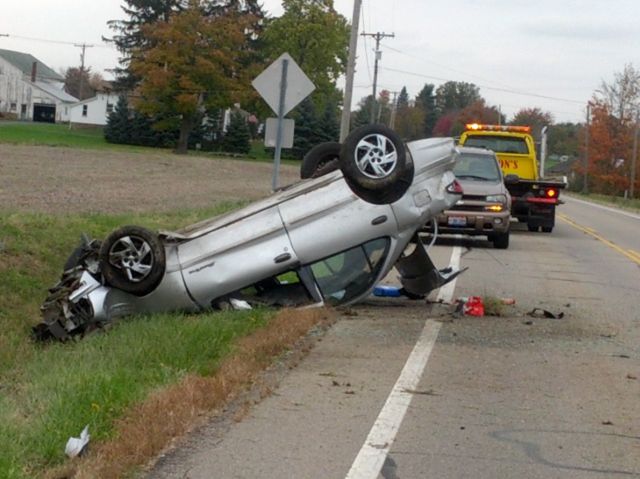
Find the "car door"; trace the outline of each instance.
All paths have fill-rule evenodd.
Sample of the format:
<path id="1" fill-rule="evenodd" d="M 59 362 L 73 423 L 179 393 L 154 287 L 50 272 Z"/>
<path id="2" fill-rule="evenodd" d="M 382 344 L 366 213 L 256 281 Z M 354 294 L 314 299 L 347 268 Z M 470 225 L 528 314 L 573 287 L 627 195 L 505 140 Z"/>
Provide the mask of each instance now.
<path id="1" fill-rule="evenodd" d="M 208 307 L 214 299 L 252 284 L 260 280 L 293 268 L 297 265 L 298 261 L 282 222 L 277 206 L 275 205 L 262 211 L 257 212 L 196 238 L 179 244 L 178 253 L 185 285 L 195 301 L 203 307 Z"/>
<path id="2" fill-rule="evenodd" d="M 293 197 L 281 203 L 279 207 L 283 222 L 298 260 L 303 264 L 308 264 L 366 242 L 372 239 L 395 235 L 397 231 L 397 223 L 390 205 L 375 205 L 364 201 L 354 194 L 343 179 L 338 179 L 317 190 Z"/>

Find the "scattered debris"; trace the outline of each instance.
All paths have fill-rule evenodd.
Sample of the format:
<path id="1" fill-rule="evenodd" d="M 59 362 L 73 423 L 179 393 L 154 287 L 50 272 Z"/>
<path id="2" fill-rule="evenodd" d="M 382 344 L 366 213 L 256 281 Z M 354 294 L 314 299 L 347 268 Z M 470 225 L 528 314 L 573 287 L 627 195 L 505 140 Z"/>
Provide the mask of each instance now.
<path id="1" fill-rule="evenodd" d="M 229 301 L 232 307 L 236 310 L 248 310 L 252 309 L 251 305 L 246 301 L 239 299 L 233 298 L 229 298 Z"/>
<path id="2" fill-rule="evenodd" d="M 335 377 L 337 376 L 336 373 L 332 372 L 323 372 L 318 374 L 321 376 L 331 377 Z"/>
<path id="3" fill-rule="evenodd" d="M 626 359 L 630 359 L 630 356 L 626 354 L 615 354 L 611 356 L 614 357 Z"/>
<path id="4" fill-rule="evenodd" d="M 564 312 L 560 312 L 556 314 L 544 309 L 536 307 L 531 310 L 531 311 L 527 313 L 528 316 L 536 318 L 558 319 L 562 319 L 564 316 Z"/>
<path id="5" fill-rule="evenodd" d="M 516 303 L 516 302 L 515 298 L 500 298 L 501 303 L 505 305 L 515 305 Z"/>
<path id="6" fill-rule="evenodd" d="M 354 395 L 355 393 L 355 391 L 353 390 L 347 390 L 343 393 L 349 395 Z"/>
<path id="7" fill-rule="evenodd" d="M 632 380 L 637 380 L 637 376 L 629 373 L 630 374 L 627 374 L 626 378 Z"/>
<path id="8" fill-rule="evenodd" d="M 456 300 L 456 312 L 460 312 L 465 315 L 474 316 L 479 317 L 484 316 L 485 312 L 484 305 L 482 297 L 476 296 L 471 296 L 469 297 L 461 297 Z"/>
<path id="9" fill-rule="evenodd" d="M 411 394 L 420 395 L 436 396 L 440 396 L 440 394 L 436 393 L 431 389 L 427 390 L 415 390 L 406 388 L 402 390 L 404 391 L 403 392 Z"/>
<path id="10" fill-rule="evenodd" d="M 399 287 L 384 285 L 379 285 L 374 288 L 373 293 L 374 296 L 383 297 L 399 297 L 402 295 Z"/>
<path id="11" fill-rule="evenodd" d="M 609 420 L 604 420 L 606 421 L 602 421 L 602 425 L 606 425 L 609 426 L 613 425 L 613 422 Z"/>
<path id="12" fill-rule="evenodd" d="M 65 453 L 69 458 L 73 458 L 81 455 L 85 452 L 90 439 L 89 428 L 87 424 L 80 434 L 79 438 L 74 437 L 70 437 L 65 447 Z"/>
<path id="13" fill-rule="evenodd" d="M 523 324 L 528 325 L 533 325 L 533 321 L 529 320 L 525 321 L 524 320 Z"/>

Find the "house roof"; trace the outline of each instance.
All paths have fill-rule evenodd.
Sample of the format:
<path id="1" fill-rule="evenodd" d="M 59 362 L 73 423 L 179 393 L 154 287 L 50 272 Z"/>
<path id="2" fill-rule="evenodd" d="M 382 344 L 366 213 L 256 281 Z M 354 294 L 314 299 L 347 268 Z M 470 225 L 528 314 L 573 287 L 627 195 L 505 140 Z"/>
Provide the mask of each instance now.
<path id="1" fill-rule="evenodd" d="M 74 103 L 78 102 L 78 99 L 61 89 L 56 87 L 50 83 L 39 81 L 37 81 L 33 84 L 38 88 L 52 96 L 53 96 L 64 102 L 70 103 Z"/>
<path id="2" fill-rule="evenodd" d="M 21 70 L 26 75 L 31 75 L 33 62 L 37 62 L 37 78 L 59 81 L 64 81 L 64 78 L 46 65 L 30 54 L 14 51 L 0 49 L 0 57 L 4 58 L 5 60 Z"/>

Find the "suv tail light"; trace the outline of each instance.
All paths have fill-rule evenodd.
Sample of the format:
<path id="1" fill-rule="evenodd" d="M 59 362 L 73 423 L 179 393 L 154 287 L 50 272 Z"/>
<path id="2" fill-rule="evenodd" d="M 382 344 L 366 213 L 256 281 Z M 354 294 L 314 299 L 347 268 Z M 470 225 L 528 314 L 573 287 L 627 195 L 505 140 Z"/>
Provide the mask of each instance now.
<path id="1" fill-rule="evenodd" d="M 463 190 L 462 186 L 458 181 L 457 179 L 450 184 L 446 187 L 446 191 L 449 193 L 462 195 L 463 194 Z"/>

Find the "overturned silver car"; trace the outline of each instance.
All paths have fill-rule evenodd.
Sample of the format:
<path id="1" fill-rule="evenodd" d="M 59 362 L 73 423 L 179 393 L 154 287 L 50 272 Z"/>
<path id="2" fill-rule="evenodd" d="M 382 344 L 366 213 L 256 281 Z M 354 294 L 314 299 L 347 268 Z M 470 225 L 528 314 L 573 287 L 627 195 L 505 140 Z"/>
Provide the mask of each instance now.
<path id="1" fill-rule="evenodd" d="M 42 307 L 43 321 L 33 329 L 36 339 L 67 339 L 105 324 L 124 315 L 175 310 L 196 311 L 222 307 L 235 302 L 284 306 L 331 305 L 354 303 L 368 296 L 378 281 L 395 266 L 407 296 L 424 295 L 455 277 L 458 271 L 436 269 L 416 233 L 426 222 L 459 200 L 462 190 L 451 170 L 457 155 L 453 140 L 444 138 L 420 140 L 404 144 L 396 133 L 381 125 L 371 125 L 352 131 L 343 144 L 324 143 L 313 148 L 302 161 L 302 176 L 312 176 L 242 209 L 175 231 L 152 232 L 142 227 L 126 226 L 115 231 L 103 241 L 85 239 L 69 258 L 60 282 L 51 290 Z M 404 252 L 410 242 L 416 244 L 410 255 Z"/>

